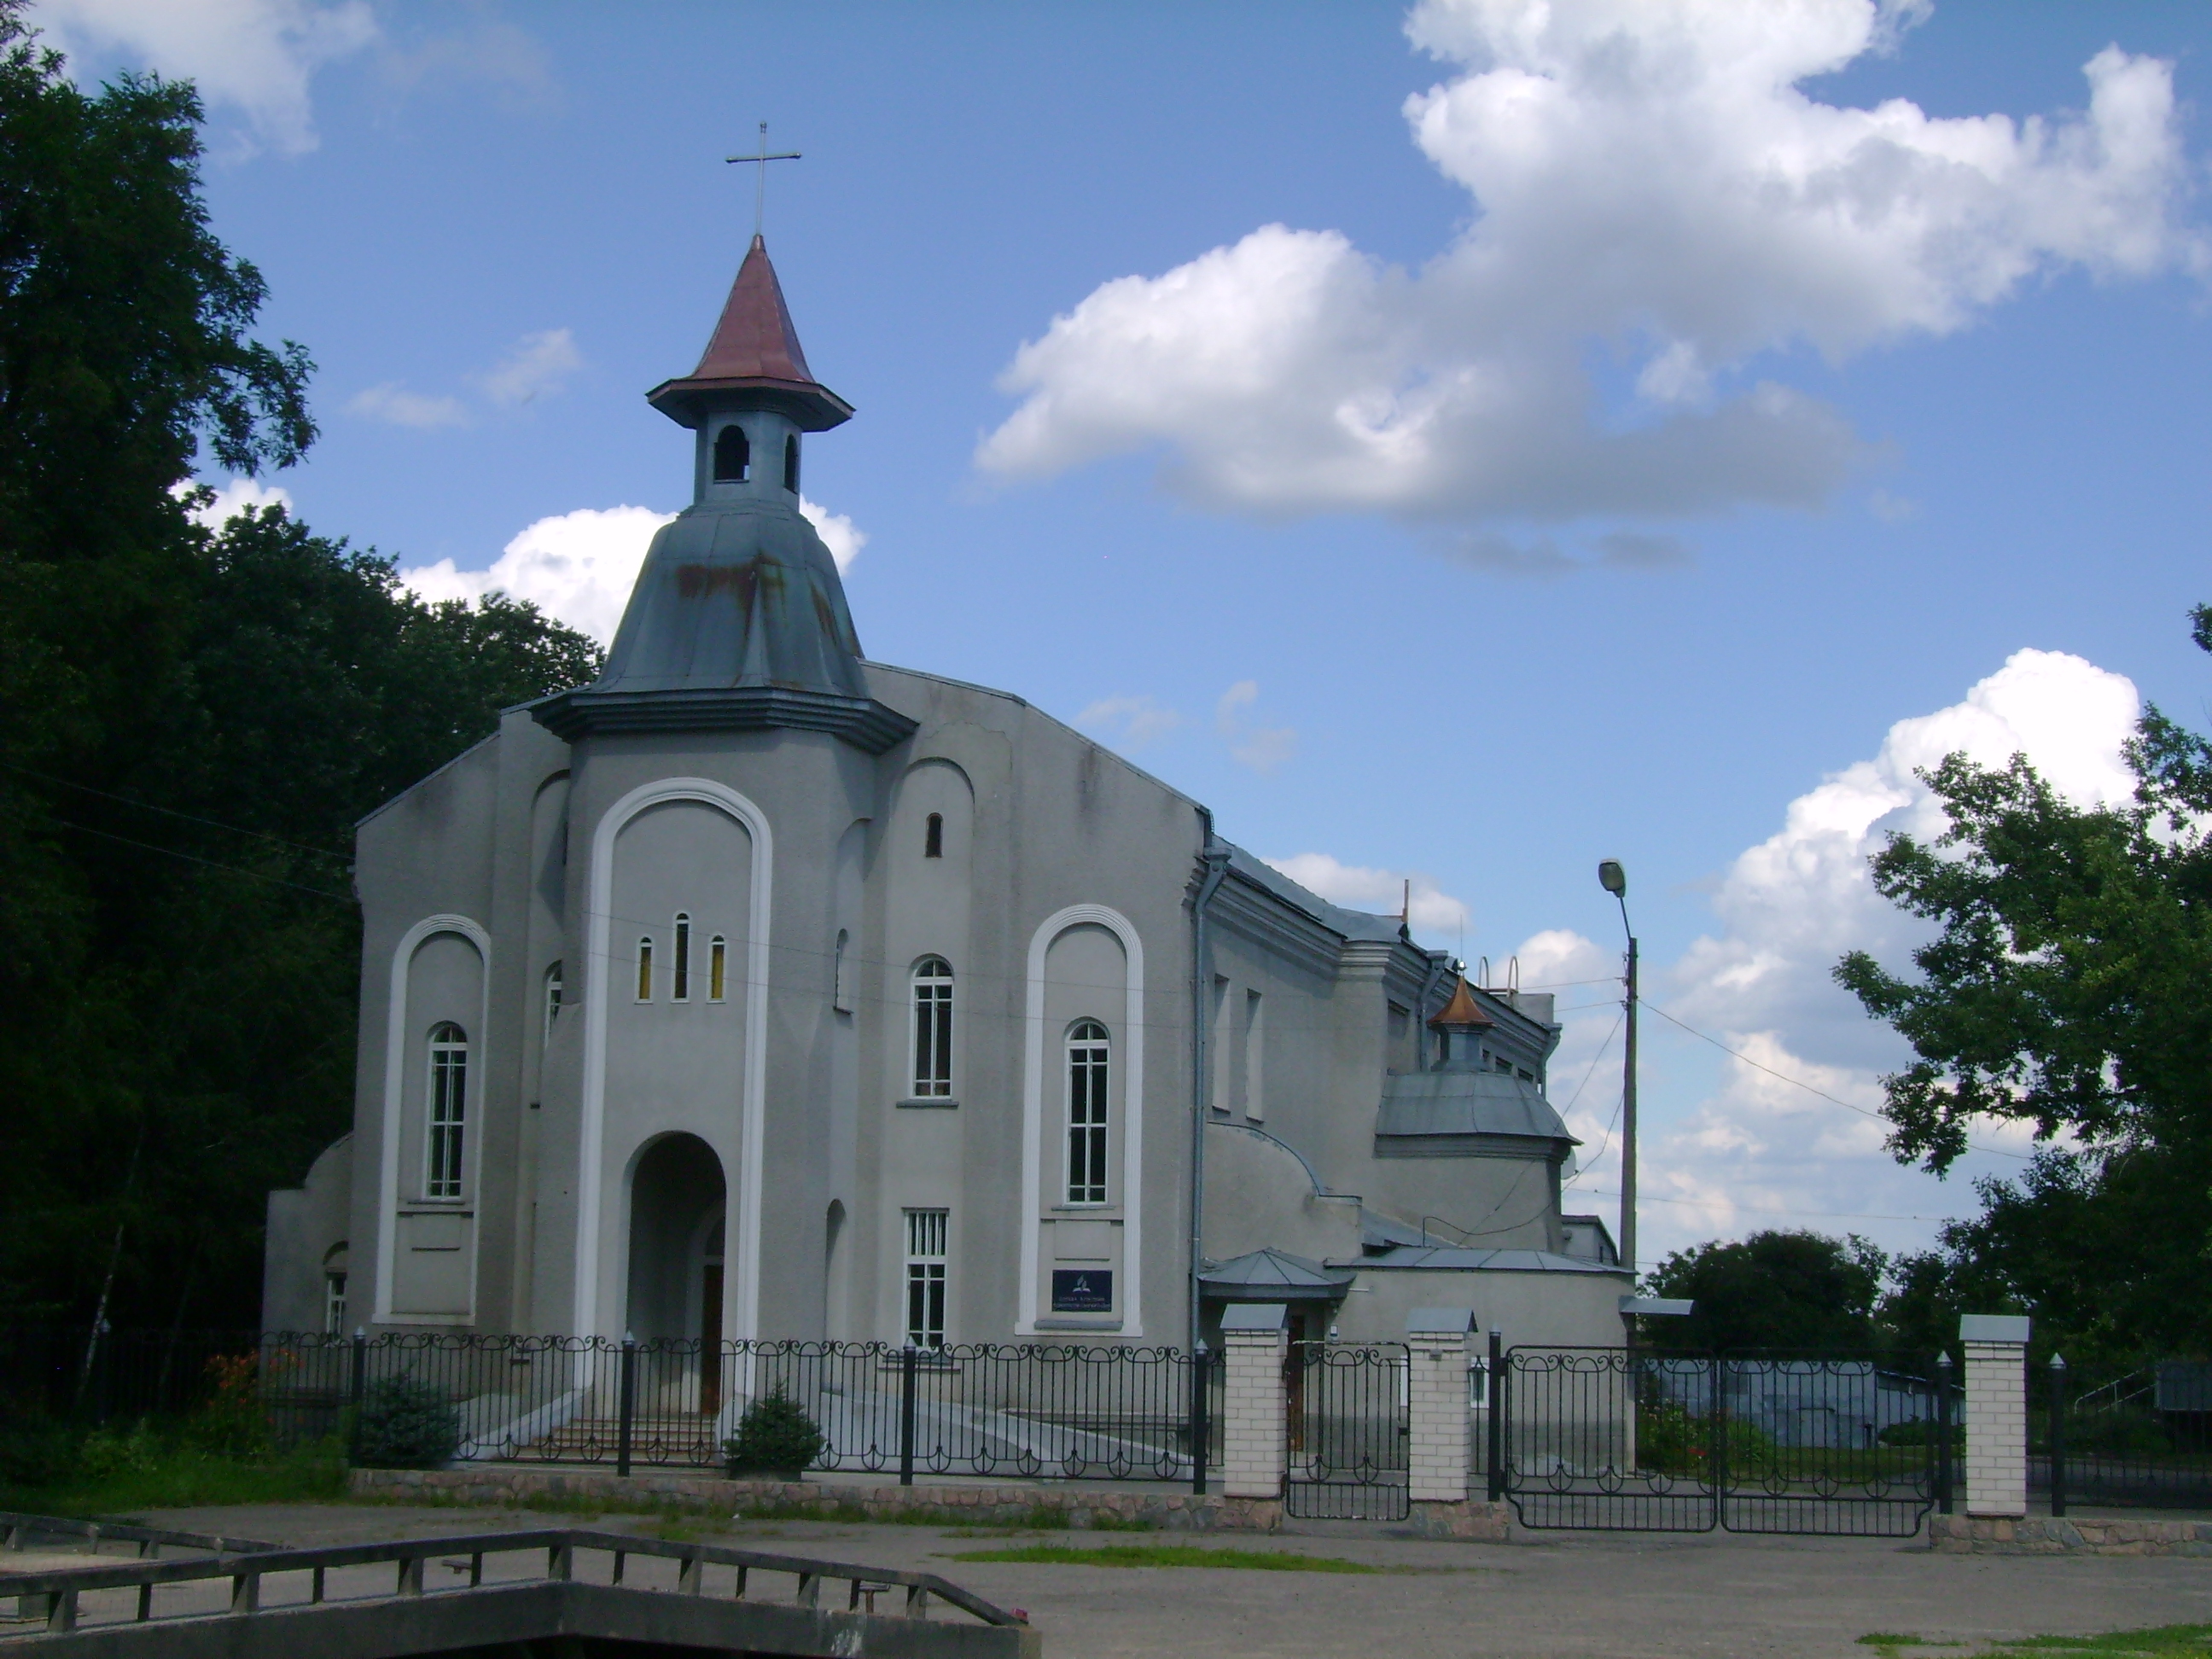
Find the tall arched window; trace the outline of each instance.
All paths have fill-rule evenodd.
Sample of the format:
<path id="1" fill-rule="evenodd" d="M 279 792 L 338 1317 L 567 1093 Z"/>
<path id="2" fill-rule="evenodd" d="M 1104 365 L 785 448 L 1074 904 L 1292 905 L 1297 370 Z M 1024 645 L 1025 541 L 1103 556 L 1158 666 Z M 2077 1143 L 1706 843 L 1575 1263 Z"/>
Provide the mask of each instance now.
<path id="1" fill-rule="evenodd" d="M 727 945 L 724 936 L 715 935 L 709 941 L 708 1000 L 718 1003 L 725 1000 L 726 986 Z"/>
<path id="2" fill-rule="evenodd" d="M 795 434 L 787 436 L 784 470 L 784 487 L 787 491 L 796 494 L 799 488 L 799 439 Z"/>
<path id="3" fill-rule="evenodd" d="M 673 919 L 673 955 L 672 967 L 672 1000 L 678 1002 L 689 1000 L 690 981 L 691 921 L 687 913 L 678 913 Z"/>
<path id="4" fill-rule="evenodd" d="M 1068 1092 L 1066 1202 L 1073 1204 L 1103 1204 L 1108 1201 L 1108 1124 L 1110 1042 L 1107 1029 L 1096 1020 L 1084 1019 L 1069 1028 L 1066 1041 Z"/>
<path id="5" fill-rule="evenodd" d="M 717 436 L 714 446 L 713 476 L 715 482 L 743 482 L 748 477 L 750 460 L 748 439 L 742 426 L 733 423 L 724 428 Z"/>
<path id="6" fill-rule="evenodd" d="M 544 981 L 544 999 L 542 1041 L 549 1042 L 562 1008 L 564 967 L 562 962 L 556 961 L 546 970 Z"/>
<path id="7" fill-rule="evenodd" d="M 457 1199 L 461 1196 L 467 1089 L 468 1046 L 463 1029 L 449 1021 L 435 1026 L 429 1034 L 428 1101 L 425 1196 L 434 1199 Z"/>
<path id="8" fill-rule="evenodd" d="M 946 960 L 934 956 L 922 958 L 913 972 L 913 1096 L 917 1098 L 949 1098 L 951 1095 L 951 1058 L 953 1006 L 953 972 Z"/>
<path id="9" fill-rule="evenodd" d="M 638 944 L 636 963 L 636 1000 L 642 1002 L 650 1001 L 653 994 L 653 942 L 650 935 L 641 939 Z"/>

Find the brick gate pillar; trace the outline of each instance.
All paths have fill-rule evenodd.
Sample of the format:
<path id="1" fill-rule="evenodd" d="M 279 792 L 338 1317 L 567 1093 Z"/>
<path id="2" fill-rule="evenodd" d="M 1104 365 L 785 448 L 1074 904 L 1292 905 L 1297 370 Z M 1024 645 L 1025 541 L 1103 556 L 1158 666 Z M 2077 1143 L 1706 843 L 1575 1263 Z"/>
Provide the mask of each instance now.
<path id="1" fill-rule="evenodd" d="M 2031 1321 L 2025 1316 L 1964 1316 L 1960 1333 L 1965 1353 L 1966 1513 L 1972 1516 L 2020 1517 L 2027 1514 L 2027 1414 L 2026 1354 Z"/>
<path id="2" fill-rule="evenodd" d="M 1462 1503 L 1467 1499 L 1470 1449 L 1469 1358 L 1468 1338 L 1474 1318 L 1470 1310 L 1417 1309 L 1409 1313 L 1407 1329 L 1409 1354 L 1408 1424 L 1409 1498 L 1414 1502 Z"/>
<path id="3" fill-rule="evenodd" d="M 1228 1497 L 1278 1498 L 1282 1495 L 1286 1461 L 1284 1368 L 1287 1343 L 1285 1304 L 1229 1305 L 1223 1315 L 1224 1403 L 1222 1491 Z"/>

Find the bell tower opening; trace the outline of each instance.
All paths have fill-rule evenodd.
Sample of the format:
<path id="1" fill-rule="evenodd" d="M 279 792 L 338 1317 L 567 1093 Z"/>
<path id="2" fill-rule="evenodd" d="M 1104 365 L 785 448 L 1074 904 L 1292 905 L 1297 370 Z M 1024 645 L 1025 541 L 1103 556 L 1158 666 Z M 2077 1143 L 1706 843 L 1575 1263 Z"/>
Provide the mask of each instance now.
<path id="1" fill-rule="evenodd" d="M 733 422 L 722 428 L 716 437 L 714 447 L 713 477 L 715 482 L 743 482 L 748 478 L 750 469 L 750 444 L 743 426 Z"/>
<path id="2" fill-rule="evenodd" d="M 792 434 L 786 439 L 784 468 L 784 488 L 788 493 L 798 494 L 799 487 L 799 461 L 800 449 L 799 435 Z"/>

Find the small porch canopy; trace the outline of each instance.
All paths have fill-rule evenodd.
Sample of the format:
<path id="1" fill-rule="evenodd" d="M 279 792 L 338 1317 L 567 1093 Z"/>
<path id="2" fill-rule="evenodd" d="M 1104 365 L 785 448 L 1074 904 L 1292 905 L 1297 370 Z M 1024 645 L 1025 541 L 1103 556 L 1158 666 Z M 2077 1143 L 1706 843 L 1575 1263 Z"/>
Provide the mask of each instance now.
<path id="1" fill-rule="evenodd" d="M 1269 1247 L 1226 1261 L 1199 1276 L 1203 1294 L 1210 1302 L 1334 1302 L 1343 1297 L 1357 1274 L 1353 1270 L 1332 1267 Z"/>

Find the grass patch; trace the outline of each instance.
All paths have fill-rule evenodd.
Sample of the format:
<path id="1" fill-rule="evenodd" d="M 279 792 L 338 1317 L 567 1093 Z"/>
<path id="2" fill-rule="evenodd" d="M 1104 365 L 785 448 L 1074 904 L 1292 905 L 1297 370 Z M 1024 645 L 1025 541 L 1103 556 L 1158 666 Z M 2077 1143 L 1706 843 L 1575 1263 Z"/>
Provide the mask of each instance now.
<path id="1" fill-rule="evenodd" d="M 0 1486 L 0 1509 L 77 1518 L 181 1508 L 336 1500 L 345 1494 L 345 1463 L 337 1446 L 324 1443 L 264 1459 L 242 1460 L 181 1448 L 150 1448 L 116 1467 L 81 1469 L 41 1483 Z"/>
<path id="2" fill-rule="evenodd" d="M 2056 1653 L 2081 1656 L 2085 1659 L 2137 1659 L 2137 1656 L 2155 1656 L 2155 1659 L 2212 1659 L 2212 1625 L 2189 1624 L 2154 1627 L 2084 1637 L 2039 1636 L 1994 1646 L 1989 1659 L 2010 1659 Z"/>
<path id="3" fill-rule="evenodd" d="M 2045 1635 L 1989 1644 L 1977 1659 L 2042 1659 L 2043 1656 L 2066 1655 L 2079 1659 L 2212 1659 L 2212 1625 L 2191 1624 L 2162 1626 L 2088 1636 Z M 1962 1642 L 1934 1640 L 1908 1634 L 1875 1632 L 1858 1637 L 1857 1643 L 1893 1656 L 1906 1649 L 1962 1648 L 1971 1644 Z"/>
<path id="4" fill-rule="evenodd" d="M 1163 1544 L 1086 1547 L 1055 1543 L 954 1553 L 944 1559 L 964 1562 L 991 1562 L 1133 1568 L 1167 1568 L 1180 1567 L 1363 1574 L 1378 1574 L 1385 1569 L 1342 1558 L 1313 1556 L 1285 1552 Z"/>

